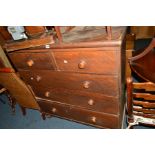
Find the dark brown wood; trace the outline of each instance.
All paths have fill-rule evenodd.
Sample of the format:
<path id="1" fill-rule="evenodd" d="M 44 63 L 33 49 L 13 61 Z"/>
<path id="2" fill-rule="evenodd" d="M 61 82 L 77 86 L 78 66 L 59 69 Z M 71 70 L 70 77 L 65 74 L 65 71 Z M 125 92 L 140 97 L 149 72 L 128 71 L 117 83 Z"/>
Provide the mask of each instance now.
<path id="1" fill-rule="evenodd" d="M 12 40 L 12 37 L 10 33 L 8 32 L 7 27 L 8 26 L 0 26 L 0 34 L 5 41 Z"/>
<path id="2" fill-rule="evenodd" d="M 24 26 L 26 33 L 29 37 L 35 37 L 42 34 L 46 32 L 46 27 L 44 26 Z"/>
<path id="3" fill-rule="evenodd" d="M 59 42 L 62 42 L 62 34 L 61 36 L 60 26 L 55 26 L 55 29 Z"/>
<path id="4" fill-rule="evenodd" d="M 131 26 L 130 29 L 131 30 L 130 33 L 134 33 L 136 37 L 136 39 L 146 39 L 154 37 L 155 33 L 155 26 Z"/>
<path id="5" fill-rule="evenodd" d="M 50 114 L 64 118 L 79 122 L 95 126 L 103 128 L 119 128 L 118 117 L 118 116 L 107 114 L 96 112 L 95 112 L 88 110 L 79 108 L 74 106 L 70 106 L 65 104 L 54 102 L 49 101 L 51 100 L 38 100 L 39 105 L 43 108 L 41 109 L 48 114 Z M 53 110 L 54 109 L 56 110 Z"/>
<path id="6" fill-rule="evenodd" d="M 46 52 L 42 53 L 39 53 L 39 50 L 38 53 L 33 53 L 33 50 L 22 51 L 21 49 L 21 51 L 16 53 L 17 52 L 9 53 L 9 57 L 13 63 L 16 68 L 21 69 L 26 69 L 30 70 L 39 69 L 49 69 L 54 70 L 55 68 L 54 62 L 53 61 L 52 56 L 51 54 Z"/>
<path id="7" fill-rule="evenodd" d="M 68 73 L 58 72 L 44 71 L 39 70 L 41 71 L 28 72 L 30 71 L 20 71 L 20 74 L 27 83 L 32 86 L 32 90 L 33 89 L 36 96 L 49 99 L 67 103 L 68 104 L 74 104 L 78 106 L 82 106 L 84 107 L 97 109 L 99 111 L 109 112 L 113 113 L 117 113 L 118 111 L 118 107 L 116 103 L 118 102 L 117 95 L 118 97 L 118 91 L 119 89 L 117 83 L 117 77 L 109 76 L 96 75 L 80 74 L 70 73 L 70 76 L 68 76 Z M 84 88 L 84 84 L 88 79 L 90 83 L 88 88 Z M 89 101 L 91 100 L 95 101 L 94 102 L 94 106 L 89 106 Z M 116 96 L 115 98 L 111 96 Z M 88 93 L 88 92 L 92 92 L 93 93 Z M 69 80 L 69 85 L 68 83 Z"/>
<path id="8" fill-rule="evenodd" d="M 140 83 L 133 83 L 134 88 L 137 89 L 143 89 L 147 91 L 155 91 L 155 83 L 149 82 L 142 82 Z"/>
<path id="9" fill-rule="evenodd" d="M 133 115 L 140 116 L 145 117 L 143 118 L 148 118 L 155 119 L 155 115 L 153 114 L 145 114 L 141 112 L 139 112 L 135 111 L 137 112 L 133 111 Z"/>
<path id="10" fill-rule="evenodd" d="M 117 63 L 116 52 L 118 51 L 104 51 L 96 48 L 94 49 L 70 49 L 56 50 L 52 50 L 54 54 L 55 59 L 58 67 L 58 70 L 63 71 L 74 72 L 89 73 L 108 74 L 116 74 L 117 72 Z M 105 67 L 101 67 L 102 64 Z"/>
<path id="11" fill-rule="evenodd" d="M 126 78 L 130 77 L 131 75 L 131 70 L 130 66 L 128 62 L 128 59 L 132 57 L 132 54 L 134 50 L 135 46 L 134 47 L 135 43 L 135 35 L 133 34 L 127 34 L 126 37 Z"/>
<path id="12" fill-rule="evenodd" d="M 134 106 L 133 111 L 141 112 L 145 114 L 155 114 L 155 109 L 151 109 L 150 111 L 150 109 L 140 108 L 135 107 Z"/>
<path id="13" fill-rule="evenodd" d="M 155 100 L 155 95 L 148 93 L 133 93 L 133 97 L 135 98 L 139 98 L 147 100 Z"/>
<path id="14" fill-rule="evenodd" d="M 25 49 L 29 48 L 36 47 L 44 45 L 44 46 L 49 45 L 54 43 L 54 40 L 52 35 L 50 35 L 46 34 L 48 35 L 43 35 L 38 38 L 29 39 L 22 41 L 14 42 L 6 43 L 4 47 L 5 48 L 7 52 L 18 50 Z"/>
<path id="15" fill-rule="evenodd" d="M 132 79 L 133 78 L 129 77 L 127 79 L 127 113 L 129 118 L 128 119 L 129 122 L 132 122 L 133 120 L 133 110 L 132 99 L 133 101 L 132 92 L 133 90 Z"/>
<path id="16" fill-rule="evenodd" d="M 148 81 L 155 82 L 155 66 L 154 68 L 155 64 L 155 49 L 154 51 L 155 43 L 155 38 L 153 38 L 149 46 L 141 53 L 136 56 L 133 57 L 129 59 L 129 62 L 131 67 L 133 71 L 143 79 L 146 81 Z"/>
<path id="17" fill-rule="evenodd" d="M 35 88 L 32 87 L 33 90 L 36 96 L 41 98 L 48 99 L 50 100 L 59 102 L 64 103 L 71 105 L 75 105 L 82 108 L 85 108 L 97 111 L 114 114 L 118 114 L 119 108 L 118 106 L 119 102 L 117 97 L 111 97 L 109 96 L 96 93 L 91 93 L 84 91 L 80 91 L 61 89 L 51 89 L 45 88 L 39 89 L 39 87 L 35 87 Z M 94 103 L 93 106 L 90 106 L 90 100 L 93 100 Z"/>
<path id="18" fill-rule="evenodd" d="M 139 101 L 133 100 L 133 104 L 136 105 L 141 106 L 145 108 L 155 108 L 155 103 L 150 102 L 146 101 Z"/>
<path id="19" fill-rule="evenodd" d="M 129 119 L 128 120 L 129 124 L 136 121 L 140 124 L 145 125 L 150 125 L 155 126 L 155 121 L 153 120 L 148 123 L 146 120 L 146 119 L 144 121 L 144 118 L 152 119 L 155 119 L 155 96 L 154 94 L 155 90 L 152 89 L 155 83 L 147 82 L 137 83 L 135 81 L 133 85 L 133 83 L 131 79 L 132 78 L 128 78 L 127 83 L 127 95 L 128 99 L 127 106 L 128 115 Z M 138 119 L 136 118 L 135 120 L 135 116 L 139 116 L 141 117 Z M 150 91 L 150 93 L 147 91 L 143 91 L 146 90 L 146 89 Z"/>
<path id="20" fill-rule="evenodd" d="M 106 31 L 100 27 L 76 27 L 62 33 L 63 42 L 57 41 L 46 48 L 45 49 L 45 44 L 41 46 L 23 50 L 8 52 L 8 56 L 19 73 L 20 77 L 29 85 L 40 106 L 40 110 L 44 117 L 49 114 L 95 126 L 105 128 L 121 128 L 122 124 L 125 99 L 125 27 L 114 28 L 112 32 L 112 38 L 108 40 Z"/>
<path id="21" fill-rule="evenodd" d="M 44 70 L 38 70 L 40 71 L 34 70 L 33 72 L 20 70 L 19 72 L 25 82 L 34 87 L 39 87 L 39 90 L 44 87 L 52 89 L 58 89 L 62 88 L 72 90 L 85 91 L 89 92 L 100 93 L 109 96 L 116 96 L 120 95 L 118 93 L 119 87 L 117 82 L 118 80 L 117 76 L 103 75 L 87 74 L 81 74 L 71 73 L 69 74 L 65 72 L 61 72 Z M 84 85 L 87 82 L 89 82 L 89 88 L 85 88 Z"/>

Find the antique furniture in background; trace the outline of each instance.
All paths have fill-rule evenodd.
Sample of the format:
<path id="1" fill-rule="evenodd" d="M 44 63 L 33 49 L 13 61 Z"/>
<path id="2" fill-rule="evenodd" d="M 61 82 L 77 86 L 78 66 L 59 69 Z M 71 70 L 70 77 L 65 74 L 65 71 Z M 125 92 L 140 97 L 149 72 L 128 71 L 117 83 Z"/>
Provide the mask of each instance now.
<path id="1" fill-rule="evenodd" d="M 135 56 L 130 58 L 129 61 L 132 71 L 136 73 L 141 79 L 141 82 L 134 82 L 131 77 L 127 77 L 127 104 L 128 128 L 129 128 L 135 125 L 142 124 L 148 125 L 155 126 L 155 77 L 155 68 L 154 70 L 155 62 L 155 49 L 154 51 L 155 43 L 155 38 L 153 38 L 150 44 L 146 49 L 141 51 L 141 53 Z"/>
<path id="2" fill-rule="evenodd" d="M 128 62 L 128 58 L 131 58 L 132 56 L 132 52 L 134 51 L 135 45 L 134 47 L 135 41 L 135 34 L 130 34 L 130 33 L 126 35 L 126 78 L 130 76 L 131 76 L 131 71 L 130 66 Z"/>
<path id="3" fill-rule="evenodd" d="M 154 37 L 155 27 L 155 26 L 132 26 L 130 27 L 131 31 L 131 34 L 135 34 L 137 40 L 138 39 L 142 39 L 153 38 Z"/>
<path id="4" fill-rule="evenodd" d="M 132 78 L 128 78 L 127 81 L 127 116 L 128 128 L 130 128 L 134 126 L 135 125 L 146 125 L 155 126 L 155 94 L 154 96 L 155 90 L 155 83 L 151 82 L 133 82 Z"/>
<path id="5" fill-rule="evenodd" d="M 25 33 L 28 35 L 28 40 L 12 41 L 5 42 L 3 47 L 12 64 L 19 75 L 20 79 L 22 79 L 32 91 L 39 106 L 39 109 L 44 119 L 46 118 L 46 115 L 52 115 L 87 124 L 102 128 L 121 128 L 122 124 L 125 100 L 125 46 L 126 40 L 125 36 L 126 32 L 126 27 L 103 27 L 86 26 L 82 27 L 45 27 L 46 31 L 42 31 L 39 35 L 29 35 L 30 31 Z M 65 28 L 63 32 L 61 30 Z"/>

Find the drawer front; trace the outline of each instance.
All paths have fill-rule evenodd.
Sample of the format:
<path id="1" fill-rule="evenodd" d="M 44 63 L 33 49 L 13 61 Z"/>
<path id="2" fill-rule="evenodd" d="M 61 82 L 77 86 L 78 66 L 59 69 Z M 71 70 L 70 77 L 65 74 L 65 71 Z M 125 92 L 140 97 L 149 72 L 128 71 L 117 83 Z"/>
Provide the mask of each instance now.
<path id="1" fill-rule="evenodd" d="M 88 110 L 82 109 L 74 106 L 70 106 L 65 104 L 60 104 L 60 103 L 42 100 L 38 100 L 38 104 L 40 105 L 42 112 L 49 113 L 47 114 L 52 114 L 58 116 L 71 120 L 77 121 L 78 122 L 95 126 L 105 128 L 120 128 L 119 125 L 119 121 L 118 116 L 106 114 L 103 114 L 95 112 Z"/>
<path id="2" fill-rule="evenodd" d="M 17 69 L 27 69 L 25 70 L 34 69 L 45 69 L 54 70 L 54 65 L 51 54 L 46 52 L 42 53 L 39 53 L 35 52 L 37 53 L 23 52 L 24 53 L 20 52 L 16 52 L 14 53 L 10 53 L 9 56 L 11 60 Z"/>
<path id="3" fill-rule="evenodd" d="M 37 87 L 35 86 L 42 88 L 42 87 L 53 88 L 61 88 L 74 90 L 78 90 L 83 91 L 100 93 L 111 96 L 118 96 L 118 78 L 115 76 L 96 75 L 94 74 L 83 74 L 71 73 L 69 74 L 64 72 L 46 71 L 41 70 L 39 71 L 35 71 L 31 72 L 27 71 L 20 71 L 20 74 L 21 76 L 26 82 L 34 87 Z"/>
<path id="4" fill-rule="evenodd" d="M 52 89 L 35 87 L 35 88 L 32 87 L 33 90 L 35 95 L 38 97 L 50 100 L 55 101 L 62 103 L 65 103 L 71 105 L 79 106 L 79 107 L 88 109 L 101 112 L 113 114 L 118 114 L 119 112 L 119 103 L 118 98 L 114 97 L 107 96 L 100 94 L 96 93 L 92 93 L 80 91 L 71 90 L 63 89 Z"/>
<path id="5" fill-rule="evenodd" d="M 84 49 L 71 49 L 69 50 L 57 51 L 53 50 L 58 69 L 62 71 L 76 72 L 89 73 L 108 74 L 116 74 L 118 69 L 117 68 L 117 61 L 120 61 L 116 59 L 116 51 L 105 51 L 97 49 L 93 50 L 93 49 L 88 50 Z"/>

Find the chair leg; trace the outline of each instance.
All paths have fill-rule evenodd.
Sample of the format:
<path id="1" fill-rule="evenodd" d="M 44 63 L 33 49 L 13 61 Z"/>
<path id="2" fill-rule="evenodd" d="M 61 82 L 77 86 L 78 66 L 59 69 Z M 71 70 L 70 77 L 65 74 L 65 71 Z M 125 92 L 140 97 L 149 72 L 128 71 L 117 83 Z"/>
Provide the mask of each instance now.
<path id="1" fill-rule="evenodd" d="M 46 118 L 46 114 L 43 112 L 41 112 L 41 116 L 44 121 Z"/>
<path id="2" fill-rule="evenodd" d="M 8 90 L 7 89 L 5 93 L 9 100 L 9 101 L 12 111 L 13 115 L 15 113 L 15 109 L 16 101 L 10 94 Z"/>
<path id="3" fill-rule="evenodd" d="M 23 116 L 27 115 L 26 114 L 26 108 L 22 106 L 20 106 Z"/>

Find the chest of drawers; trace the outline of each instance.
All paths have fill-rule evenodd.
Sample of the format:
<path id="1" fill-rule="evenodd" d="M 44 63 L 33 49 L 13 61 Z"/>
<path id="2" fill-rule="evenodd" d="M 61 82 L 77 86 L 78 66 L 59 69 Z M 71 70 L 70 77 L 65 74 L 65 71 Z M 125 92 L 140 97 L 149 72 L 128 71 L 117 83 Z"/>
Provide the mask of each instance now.
<path id="1" fill-rule="evenodd" d="M 118 32 L 113 34 L 116 39 L 98 41 L 65 43 L 52 45 L 50 48 L 46 49 L 42 47 L 38 48 L 28 49 L 9 52 L 8 55 L 12 63 L 18 72 L 22 80 L 31 87 L 38 103 L 43 114 L 48 114 L 83 123 L 103 128 L 121 128 L 123 116 L 123 112 L 125 100 L 125 32 L 125 28 L 121 27 Z"/>

